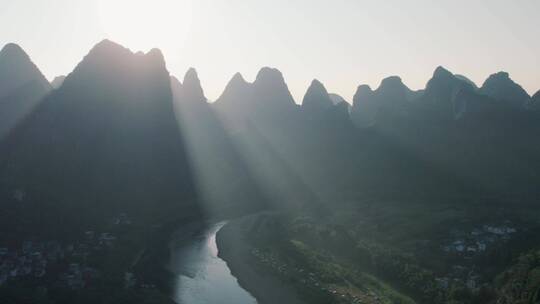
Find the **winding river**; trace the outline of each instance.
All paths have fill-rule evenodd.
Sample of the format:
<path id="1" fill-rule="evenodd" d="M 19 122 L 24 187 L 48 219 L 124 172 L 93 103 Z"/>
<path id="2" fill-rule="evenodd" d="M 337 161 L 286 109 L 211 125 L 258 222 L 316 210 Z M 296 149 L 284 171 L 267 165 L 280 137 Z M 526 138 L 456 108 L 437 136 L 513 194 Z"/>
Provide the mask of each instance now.
<path id="1" fill-rule="evenodd" d="M 257 304 L 256 299 L 238 284 L 237 280 L 231 273 L 225 261 L 218 257 L 218 249 L 216 243 L 216 233 L 227 223 L 225 222 L 212 225 L 206 229 L 193 231 L 188 229 L 186 233 L 177 233 L 173 238 L 171 245 L 171 257 L 169 268 L 175 275 L 173 298 L 176 303 L 183 304 Z"/>

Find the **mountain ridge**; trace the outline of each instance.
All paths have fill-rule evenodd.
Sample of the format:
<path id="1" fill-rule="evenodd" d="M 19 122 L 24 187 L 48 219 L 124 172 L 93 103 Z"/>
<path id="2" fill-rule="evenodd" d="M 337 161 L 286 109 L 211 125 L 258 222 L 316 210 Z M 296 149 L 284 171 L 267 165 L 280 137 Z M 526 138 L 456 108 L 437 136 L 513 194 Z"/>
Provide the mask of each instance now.
<path id="1" fill-rule="evenodd" d="M 480 93 L 499 101 L 504 102 L 514 107 L 521 108 L 525 107 L 527 105 L 531 98 L 527 92 L 518 84 L 511 79 L 509 73 L 505 72 L 499 72 L 489 76 L 479 90 Z"/>
<path id="2" fill-rule="evenodd" d="M 67 209 L 75 208 L 74 204 L 86 212 L 85 218 L 124 209 L 147 218 L 154 218 L 176 202 L 195 199 L 191 175 L 178 123 L 174 114 L 169 72 L 165 68 L 163 56 L 156 50 L 143 54 L 134 53 L 119 45 L 106 40 L 95 46 L 66 78 L 62 86 L 44 98 L 39 104 L 2 143 L 0 163 L 4 169 L 1 178 L 4 184 L 15 189 L 25 189 L 30 201 L 43 197 Z M 41 153 L 29 154 L 35 147 L 39 147 Z M 156 203 L 164 209 L 148 208 Z M 58 168 L 63 168 L 61 174 Z"/>
<path id="3" fill-rule="evenodd" d="M 2 146 L 9 152 L 4 164 L 14 160 L 23 167 L 12 173 L 17 179 L 24 180 L 21 172 L 28 171 L 40 178 L 44 177 L 30 168 L 36 163 L 47 168 L 43 174 L 54 175 L 52 164 L 60 165 L 59 155 L 64 155 L 67 160 L 74 156 L 71 166 L 84 163 L 83 158 L 92 159 L 92 148 L 98 148 L 112 159 L 125 157 L 118 151 L 133 155 L 124 162 L 134 164 L 136 157 L 157 165 L 158 175 L 166 171 L 164 161 L 156 160 L 148 161 L 150 146 L 160 151 L 180 167 L 189 168 L 184 144 L 175 141 L 187 138 L 197 145 L 198 152 L 208 149 L 227 151 L 222 159 L 212 153 L 214 167 L 225 166 L 220 161 L 241 166 L 240 155 L 246 147 L 266 156 L 264 160 L 256 159 L 271 168 L 274 161 L 294 182 L 305 180 L 318 185 L 324 184 L 324 177 L 313 178 L 316 165 L 332 166 L 333 161 L 345 168 L 345 160 L 359 163 L 364 151 L 355 151 L 362 141 L 368 142 L 366 150 L 375 154 L 403 149 L 412 154 L 417 153 L 433 161 L 446 161 L 444 147 L 458 140 L 469 140 L 475 144 L 479 137 L 471 139 L 460 129 L 472 124 L 476 133 L 496 138 L 498 145 L 500 137 L 492 132 L 509 132 L 501 128 L 518 117 L 526 117 L 521 124 L 534 124 L 529 114 L 523 115 L 523 110 L 499 106 L 499 102 L 478 93 L 474 86 L 442 67 L 435 70 L 424 91 L 414 91 L 408 88 L 398 76 L 385 77 L 375 91 L 366 85 L 358 86 L 351 109 L 341 98 L 337 105 L 322 83 L 316 80 L 312 82 L 301 105 L 296 105 L 280 70 L 267 67 L 261 69 L 253 83 L 248 83 L 239 72 L 233 75 L 219 99 L 214 103 L 208 103 L 196 71 L 190 68 L 181 82 L 167 71 L 163 54 L 156 48 L 147 53 L 135 53 L 109 40 L 104 40 L 91 49 L 59 88 L 51 92 Z M 31 160 L 21 152 L 35 145 L 44 148 L 43 157 L 39 160 Z M 307 114 L 310 107 L 327 113 L 315 118 Z M 311 157 L 304 159 L 295 150 L 295 144 L 306 146 L 298 150 Z M 286 168 L 290 162 L 299 164 L 295 171 Z M 172 179 L 192 178 L 186 168 L 184 177 L 177 176 Z M 95 168 L 114 167 L 118 164 L 100 164 Z M 135 165 L 130 169 L 124 168 L 118 171 L 133 172 Z M 530 131 L 526 131 L 518 140 L 528 137 Z M 108 151 L 107 145 L 114 146 L 117 151 Z M 157 138 L 155 143 L 148 137 L 150 133 Z M 417 136 L 420 129 L 427 135 L 421 137 Z M 127 153 L 126 146 L 138 152 Z M 345 156 L 344 151 L 360 156 Z M 168 192 L 178 194 L 170 185 Z M 175 150 L 181 159 L 171 156 Z M 81 148 L 80 156 L 73 147 Z M 149 195 L 137 198 L 149 200 Z M 388 155 L 392 162 L 400 162 Z M 462 149 L 459 144 L 451 149 Z M 385 135 L 385 141 L 376 136 Z"/>
<path id="4" fill-rule="evenodd" d="M 50 85 L 37 66 L 32 61 L 30 57 L 18 44 L 11 43 L 4 46 L 0 52 L 0 98 L 4 97 L 13 91 L 33 81 L 34 81 L 41 86 L 43 91 L 46 92 L 50 90 Z"/>

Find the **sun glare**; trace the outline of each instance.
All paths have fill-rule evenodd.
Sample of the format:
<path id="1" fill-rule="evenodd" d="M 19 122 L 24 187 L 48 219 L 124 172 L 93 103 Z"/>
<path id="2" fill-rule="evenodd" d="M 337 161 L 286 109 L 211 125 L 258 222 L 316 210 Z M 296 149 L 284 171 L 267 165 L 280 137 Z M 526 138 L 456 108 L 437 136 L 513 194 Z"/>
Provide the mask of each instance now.
<path id="1" fill-rule="evenodd" d="M 108 38 L 112 40 L 125 45 L 134 50 L 141 50 L 146 51 L 154 47 L 171 49 L 176 49 L 181 48 L 189 33 L 192 17 L 192 11 L 191 0 L 99 0 L 99 9 L 101 24 Z"/>

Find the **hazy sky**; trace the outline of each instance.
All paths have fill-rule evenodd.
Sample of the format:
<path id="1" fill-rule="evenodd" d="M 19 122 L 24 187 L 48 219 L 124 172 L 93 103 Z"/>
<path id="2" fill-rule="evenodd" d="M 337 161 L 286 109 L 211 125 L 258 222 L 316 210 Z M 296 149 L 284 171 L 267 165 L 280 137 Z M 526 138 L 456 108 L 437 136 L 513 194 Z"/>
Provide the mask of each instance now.
<path id="1" fill-rule="evenodd" d="M 329 91 L 339 93 L 350 101 L 357 86 L 364 83 L 377 87 L 383 77 L 400 74 L 406 84 L 415 89 L 423 88 L 437 66 L 442 64 L 453 72 L 466 75 L 480 85 L 493 71 L 505 70 L 531 94 L 540 89 L 540 0 L 534 0 L 384 0 L 326 0 L 14 0 L 0 0 L 0 45 L 14 41 L 22 46 L 50 80 L 57 75 L 69 73 L 94 44 L 107 37 L 133 50 L 148 50 L 156 46 L 164 52 L 170 72 L 180 78 L 191 65 L 197 69 L 207 95 L 212 101 L 217 98 L 232 75 L 239 71 L 251 82 L 262 65 L 276 67 L 282 71 L 293 94 L 299 103 L 311 80 L 316 77 L 325 84 Z"/>

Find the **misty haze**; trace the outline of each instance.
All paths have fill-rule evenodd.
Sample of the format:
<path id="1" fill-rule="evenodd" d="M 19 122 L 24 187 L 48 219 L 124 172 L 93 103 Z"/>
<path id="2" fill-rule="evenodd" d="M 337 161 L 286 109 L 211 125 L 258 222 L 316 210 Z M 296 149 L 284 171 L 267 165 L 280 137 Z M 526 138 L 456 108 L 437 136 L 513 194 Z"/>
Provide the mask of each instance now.
<path id="1" fill-rule="evenodd" d="M 376 1 L 106 0 L 0 0 L 0 304 L 335 304 L 540 304 L 540 41 L 540 1 Z"/>

